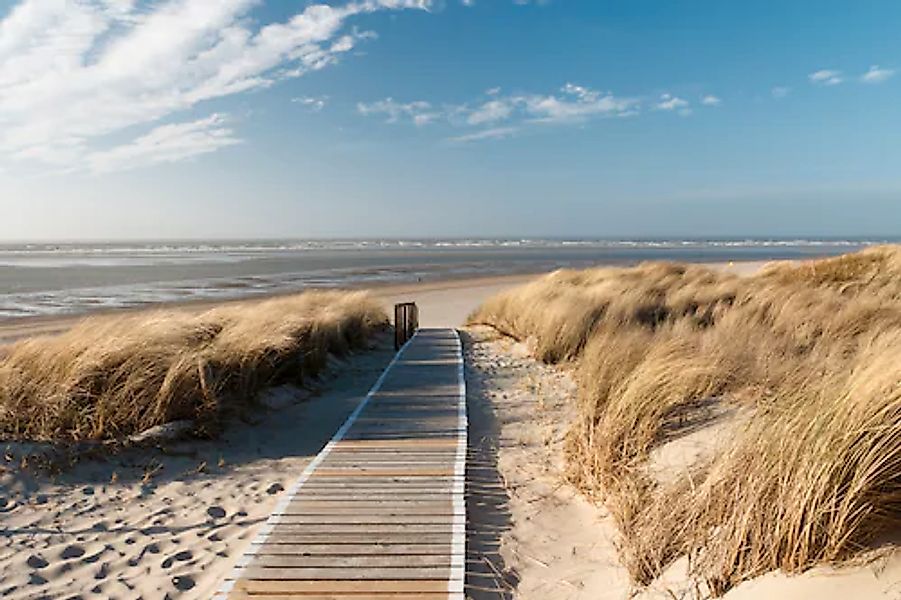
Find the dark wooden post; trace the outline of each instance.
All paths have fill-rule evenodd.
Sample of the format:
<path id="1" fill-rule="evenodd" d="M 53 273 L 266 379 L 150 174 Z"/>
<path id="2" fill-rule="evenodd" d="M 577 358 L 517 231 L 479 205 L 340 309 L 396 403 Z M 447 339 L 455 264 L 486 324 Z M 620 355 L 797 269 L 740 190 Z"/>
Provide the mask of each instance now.
<path id="1" fill-rule="evenodd" d="M 415 303 L 410 302 L 406 303 L 400 303 L 395 305 L 394 313 L 395 335 L 395 348 L 398 349 L 406 343 L 413 335 L 418 328 L 418 308 Z"/>

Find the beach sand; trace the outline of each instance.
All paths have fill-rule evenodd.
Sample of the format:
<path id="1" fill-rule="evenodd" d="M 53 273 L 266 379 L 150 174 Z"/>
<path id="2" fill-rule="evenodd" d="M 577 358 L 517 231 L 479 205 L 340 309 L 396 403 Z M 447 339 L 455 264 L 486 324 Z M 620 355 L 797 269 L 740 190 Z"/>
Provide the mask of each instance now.
<path id="1" fill-rule="evenodd" d="M 0 540 L 0 596 L 12 598 L 209 598 L 270 513 L 280 497 L 351 412 L 393 355 L 393 344 L 385 335 L 375 350 L 351 357 L 345 364 L 335 365 L 339 376 L 321 382 L 322 392 L 284 388 L 272 391 L 266 403 L 279 407 L 255 422 L 233 424 L 218 440 L 163 443 L 158 448 L 134 449 L 99 460 L 86 460 L 54 477 L 21 469 L 21 449 L 13 444 L 0 459 L 0 487 L 3 491 L 0 522 L 5 530 Z"/>
<path id="2" fill-rule="evenodd" d="M 371 351 L 338 363 L 314 391 L 280 387 L 266 396 L 271 409 L 252 423 L 234 423 L 219 440 L 175 442 L 83 462 L 52 476 L 22 464 L 25 448 L 12 444 L 0 458 L 0 522 L 6 531 L 0 541 L 0 595 L 11 598 L 209 598 L 287 488 L 355 407 L 394 353 L 387 336 Z M 605 510 L 587 500 L 563 480 L 562 440 L 574 410 L 575 387 L 566 371 L 546 366 L 529 357 L 526 347 L 482 329 L 466 330 L 471 475 L 469 568 L 470 598 L 581 599 L 629 598 L 628 575 L 615 556 L 616 530 Z M 901 599 L 901 557 L 897 552 L 876 563 L 838 570 L 825 569 L 795 577 L 772 573 L 736 588 L 727 598 Z M 419 304 L 423 326 L 457 326 L 485 297 L 529 279 L 528 275 L 378 288 L 374 291 L 386 306 L 409 299 Z M 664 581 L 643 593 L 650 598 L 692 597 L 677 563 Z M 41 322 L 53 332 L 68 326 L 72 319 Z M 719 265 L 752 273 L 751 266 Z M 29 331 L 8 329 L 17 337 Z"/>

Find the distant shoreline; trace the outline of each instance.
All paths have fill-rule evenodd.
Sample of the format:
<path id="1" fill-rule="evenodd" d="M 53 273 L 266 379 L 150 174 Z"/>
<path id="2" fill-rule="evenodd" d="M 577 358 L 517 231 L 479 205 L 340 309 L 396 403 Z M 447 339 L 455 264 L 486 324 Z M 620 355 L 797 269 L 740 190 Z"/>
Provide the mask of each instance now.
<path id="1" fill-rule="evenodd" d="M 157 310 L 181 310 L 193 312 L 200 312 L 224 305 L 239 303 L 253 304 L 274 298 L 296 295 L 305 291 L 319 289 L 369 290 L 380 299 L 402 301 L 406 299 L 413 301 L 422 294 L 452 296 L 457 305 L 470 305 L 473 310 L 485 294 L 471 293 L 476 290 L 497 290 L 522 283 L 549 272 L 547 269 L 533 272 L 499 275 L 447 277 L 431 278 L 425 281 L 400 283 L 388 282 L 368 282 L 333 288 L 310 287 L 304 290 L 287 290 L 250 296 L 211 300 L 207 299 L 195 299 L 179 301 L 165 301 L 129 307 L 100 309 L 63 315 L 43 315 L 0 319 L 0 345 L 10 343 L 23 338 L 60 333 L 86 318 L 133 314 Z M 755 272 L 764 264 L 777 261 L 742 261 L 699 263 L 714 268 L 745 275 Z M 460 325 L 440 314 L 435 318 L 434 313 L 424 317 L 436 319 L 447 326 Z M 628 266 L 617 263 L 609 266 Z"/>

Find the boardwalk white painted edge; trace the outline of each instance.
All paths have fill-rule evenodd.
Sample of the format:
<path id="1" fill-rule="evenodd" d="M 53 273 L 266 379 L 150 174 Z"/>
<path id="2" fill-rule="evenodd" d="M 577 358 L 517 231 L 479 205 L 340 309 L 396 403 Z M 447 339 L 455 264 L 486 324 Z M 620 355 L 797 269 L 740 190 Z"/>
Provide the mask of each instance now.
<path id="1" fill-rule="evenodd" d="M 466 458 L 468 435 L 468 422 L 466 400 L 466 387 L 464 369 L 464 358 L 462 341 L 459 331 L 455 329 L 454 333 L 457 341 L 458 355 L 458 440 L 454 474 L 456 478 L 453 494 L 454 517 L 453 524 L 454 533 L 452 539 L 451 553 L 452 561 L 448 587 L 449 600 L 464 600 L 465 570 L 465 542 L 466 538 L 465 483 Z"/>
<path id="2" fill-rule="evenodd" d="M 341 441 L 355 421 L 374 395 L 381 387 L 390 371 L 400 358 L 417 334 L 415 333 L 395 355 L 364 398 L 349 416 L 331 439 L 307 466 L 292 486 L 290 486 L 248 548 L 238 561 L 230 574 L 221 585 L 213 600 L 226 600 L 228 595 L 256 554 L 271 533 L 275 525 L 296 495 L 315 470 L 329 454 L 337 442 Z"/>

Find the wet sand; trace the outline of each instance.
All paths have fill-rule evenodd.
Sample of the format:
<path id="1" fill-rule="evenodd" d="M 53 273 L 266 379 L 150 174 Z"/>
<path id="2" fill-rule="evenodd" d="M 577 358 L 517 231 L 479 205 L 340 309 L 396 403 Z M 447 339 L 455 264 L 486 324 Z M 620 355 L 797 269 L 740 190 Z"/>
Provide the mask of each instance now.
<path id="1" fill-rule="evenodd" d="M 490 296 L 510 287 L 524 283 L 544 273 L 538 273 L 441 280 L 407 284 L 370 285 L 352 289 L 367 289 L 382 300 L 389 313 L 394 303 L 412 301 L 419 305 L 421 325 L 431 327 L 452 327 L 462 325 L 468 314 Z M 239 303 L 251 305 L 272 297 L 293 295 L 299 292 L 286 293 L 228 300 L 203 300 L 150 304 L 145 307 L 96 311 L 91 313 L 51 317 L 47 316 L 0 320 L 0 344 L 8 343 L 22 338 L 60 333 L 87 317 L 127 314 L 144 311 L 175 308 L 195 312 L 200 312 L 225 304 Z M 767 262 L 757 261 L 706 263 L 709 267 L 741 275 L 751 275 Z"/>
<path id="2" fill-rule="evenodd" d="M 381 299 L 389 312 L 395 302 L 416 301 L 420 308 L 421 325 L 430 327 L 455 326 L 463 323 L 467 315 L 486 298 L 507 288 L 526 282 L 540 274 L 531 274 L 434 281 L 410 284 L 397 284 L 353 289 L 368 289 L 377 297 Z M 101 317 L 110 315 L 133 314 L 137 312 L 164 309 L 175 309 L 193 312 L 200 312 L 226 304 L 238 303 L 252 305 L 273 297 L 294 295 L 299 292 L 226 300 L 152 304 L 145 307 L 99 311 L 83 314 L 48 317 L 34 317 L 0 320 L 0 344 L 12 342 L 18 339 L 42 335 L 52 335 L 66 330 L 87 317 Z"/>

